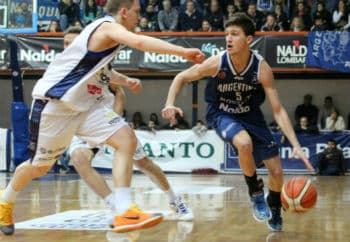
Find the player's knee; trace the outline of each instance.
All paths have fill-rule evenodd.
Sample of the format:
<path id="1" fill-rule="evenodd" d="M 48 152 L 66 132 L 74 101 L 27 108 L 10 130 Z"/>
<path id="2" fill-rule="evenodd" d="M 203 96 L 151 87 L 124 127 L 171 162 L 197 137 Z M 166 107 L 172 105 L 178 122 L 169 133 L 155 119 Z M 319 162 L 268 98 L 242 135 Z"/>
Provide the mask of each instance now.
<path id="1" fill-rule="evenodd" d="M 137 168 L 143 171 L 144 170 L 149 170 L 153 164 L 153 162 L 147 157 L 144 158 L 139 160 L 135 160 L 134 163 Z"/>
<path id="2" fill-rule="evenodd" d="M 31 165 L 32 175 L 33 178 L 36 178 L 45 176 L 47 173 L 52 167 L 51 165 L 37 166 L 35 166 Z"/>
<path id="3" fill-rule="evenodd" d="M 107 144 L 108 144 L 116 149 L 120 149 L 121 148 L 125 149 L 129 149 L 133 151 L 134 152 L 136 148 L 137 144 L 137 139 L 133 130 L 128 126 L 124 126 L 124 127 L 116 132 L 107 140 Z"/>
<path id="4" fill-rule="evenodd" d="M 269 171 L 270 176 L 274 178 L 275 179 L 283 179 L 283 170 L 278 167 L 272 167 Z"/>
<path id="5" fill-rule="evenodd" d="M 242 141 L 238 143 L 236 147 L 237 147 L 239 155 L 240 154 L 252 154 L 253 150 L 253 147 L 251 142 L 247 141 Z"/>
<path id="6" fill-rule="evenodd" d="M 92 160 L 93 155 L 92 151 L 90 149 L 82 148 L 76 148 L 71 154 L 71 162 L 73 166 L 77 169 L 82 168 L 85 166 L 90 166 L 91 158 Z"/>

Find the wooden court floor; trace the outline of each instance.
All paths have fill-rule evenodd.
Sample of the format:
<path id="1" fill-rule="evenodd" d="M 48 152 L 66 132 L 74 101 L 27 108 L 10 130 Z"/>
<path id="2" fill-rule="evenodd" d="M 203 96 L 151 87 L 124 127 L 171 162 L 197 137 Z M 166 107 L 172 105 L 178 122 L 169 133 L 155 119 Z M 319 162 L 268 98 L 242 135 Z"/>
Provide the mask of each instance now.
<path id="1" fill-rule="evenodd" d="M 317 205 L 313 210 L 303 215 L 298 215 L 283 213 L 284 223 L 284 232 L 270 232 L 265 224 L 256 222 L 252 216 L 246 188 L 242 175 L 232 175 L 234 174 L 214 175 L 166 174 L 175 190 L 179 191 L 188 205 L 193 210 L 195 217 L 194 222 L 183 222 L 166 220 L 154 228 L 130 234 L 116 234 L 104 231 L 78 230 L 17 229 L 13 236 L 6 236 L 0 235 L 0 241 L 19 242 L 69 242 L 81 241 L 88 242 L 112 241 L 119 242 L 139 241 L 150 242 L 204 242 L 249 241 L 260 242 L 264 241 L 277 242 L 313 242 L 350 241 L 350 177 L 312 177 L 317 187 L 319 196 Z M 44 179 L 33 181 L 18 197 L 15 209 L 15 221 L 19 222 L 72 210 L 107 210 L 105 204 L 81 181 L 77 175 L 58 175 L 50 174 Z M 155 188 L 148 178 L 140 174 L 135 174 L 133 178 L 133 197 L 139 206 L 146 210 L 168 210 L 166 197 Z M 10 179 L 11 174 L 0 173 L 0 187 L 4 187 Z M 105 175 L 107 181 L 111 185 L 111 175 Z M 267 177 L 263 176 L 266 183 Z M 289 179 L 290 175 L 284 178 Z"/>

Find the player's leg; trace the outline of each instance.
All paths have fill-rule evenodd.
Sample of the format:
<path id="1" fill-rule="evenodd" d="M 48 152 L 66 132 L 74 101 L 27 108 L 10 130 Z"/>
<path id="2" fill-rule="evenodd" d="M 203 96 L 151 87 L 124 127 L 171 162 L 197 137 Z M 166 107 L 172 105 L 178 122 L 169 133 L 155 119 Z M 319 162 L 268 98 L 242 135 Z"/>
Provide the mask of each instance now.
<path id="1" fill-rule="evenodd" d="M 114 196 L 115 212 L 117 214 L 114 218 L 114 231 L 119 232 L 126 232 L 134 230 L 147 228 L 155 225 L 162 221 L 163 217 L 161 214 L 151 214 L 142 212 L 139 208 L 132 204 L 131 197 L 131 191 L 130 186 L 131 182 L 133 159 L 133 155 L 136 148 L 137 140 L 134 132 L 122 118 L 102 103 L 100 104 L 96 104 L 87 114 L 84 121 L 79 128 L 77 136 L 90 143 L 91 145 L 104 143 L 105 142 L 116 150 L 114 154 L 112 174 L 113 174 L 114 187 L 113 192 Z"/>
<path id="2" fill-rule="evenodd" d="M 93 150 L 85 147 L 81 147 L 74 149 L 71 153 L 70 158 L 71 156 L 71 161 L 75 169 L 82 179 L 86 182 L 88 186 L 102 198 L 104 199 L 107 204 L 114 210 L 113 203 L 113 197 L 112 192 L 102 175 L 97 172 L 95 168 L 92 167 L 91 164 L 94 154 Z"/>
<path id="3" fill-rule="evenodd" d="M 266 221 L 271 217 L 271 213 L 265 201 L 264 196 L 263 183 L 261 179 L 257 180 L 256 167 L 253 154 L 253 143 L 251 137 L 241 123 L 242 121 L 234 116 L 228 115 L 220 115 L 215 121 L 214 127 L 218 135 L 225 141 L 231 144 L 236 150 L 238 154 L 239 158 L 239 163 L 244 175 L 246 182 L 248 186 L 250 198 L 253 203 L 253 214 L 254 218 L 258 221 Z"/>
<path id="4" fill-rule="evenodd" d="M 14 233 L 13 218 L 12 213 L 17 194 L 33 179 L 44 175 L 51 169 L 57 158 L 68 148 L 73 131 L 76 126 L 74 121 L 75 117 L 67 115 L 63 117 L 59 116 L 59 109 L 57 109 L 55 104 L 45 102 L 47 101 L 35 100 L 33 106 L 30 121 L 30 141 L 29 150 L 31 155 L 31 159 L 23 163 L 17 167 L 11 181 L 2 193 L 0 197 L 0 229 L 3 233 L 8 235 Z M 54 117 L 50 113 L 55 113 Z"/>
<path id="5" fill-rule="evenodd" d="M 267 198 L 267 202 L 271 210 L 272 217 L 267 223 L 269 228 L 274 231 L 281 231 L 282 229 L 283 221 L 281 215 L 281 209 L 282 205 L 281 203 L 280 196 L 283 184 L 283 172 L 281 162 L 279 156 L 276 156 L 271 158 L 263 161 L 269 172 L 269 192 Z"/>
<path id="6" fill-rule="evenodd" d="M 146 155 L 140 142 L 138 141 L 137 147 L 134 156 L 134 164 L 144 173 L 151 179 L 154 184 L 155 184 L 167 195 L 170 207 L 177 215 L 177 219 L 182 220 L 193 220 L 193 214 L 189 208 L 182 202 L 181 196 L 175 194 L 168 181 L 164 173 L 158 165 Z"/>

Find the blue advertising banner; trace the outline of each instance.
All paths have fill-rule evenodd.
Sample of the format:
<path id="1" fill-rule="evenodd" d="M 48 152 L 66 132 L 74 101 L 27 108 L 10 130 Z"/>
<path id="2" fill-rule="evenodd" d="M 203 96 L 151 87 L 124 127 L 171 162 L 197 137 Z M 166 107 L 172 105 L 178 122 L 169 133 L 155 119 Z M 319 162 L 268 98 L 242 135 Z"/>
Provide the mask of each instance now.
<path id="1" fill-rule="evenodd" d="M 315 167 L 317 160 L 318 154 L 322 152 L 327 146 L 327 141 L 331 138 L 335 140 L 337 144 L 337 147 L 343 151 L 343 154 L 347 164 L 347 169 L 350 169 L 350 131 L 345 131 L 343 132 L 323 132 L 318 135 L 298 135 L 298 139 L 301 145 L 303 150 L 314 167 Z M 306 168 L 301 160 L 294 158 L 289 160 L 289 157 L 292 152 L 292 148 L 287 141 L 285 144 L 280 144 L 281 137 L 281 133 L 273 133 L 274 137 L 276 141 L 280 146 L 280 157 L 282 162 L 282 166 L 285 171 L 302 171 L 307 172 Z M 237 154 L 229 144 L 225 144 L 225 161 L 222 165 L 221 169 L 225 171 L 236 171 L 240 170 Z"/>
<path id="2" fill-rule="evenodd" d="M 308 48 L 306 62 L 307 65 L 324 69 L 350 73 L 350 31 L 344 31 L 342 32 L 338 31 L 317 31 L 313 32 L 310 32 L 308 38 Z"/>

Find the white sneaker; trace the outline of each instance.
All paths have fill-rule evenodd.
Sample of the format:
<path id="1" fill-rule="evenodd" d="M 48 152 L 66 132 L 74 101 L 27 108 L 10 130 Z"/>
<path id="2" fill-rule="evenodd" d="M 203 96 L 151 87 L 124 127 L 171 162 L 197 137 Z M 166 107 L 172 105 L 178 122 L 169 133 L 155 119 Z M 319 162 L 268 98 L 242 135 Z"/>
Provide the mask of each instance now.
<path id="1" fill-rule="evenodd" d="M 182 198 L 179 196 L 177 196 L 177 198 L 174 202 L 169 204 L 171 209 L 176 213 L 177 217 L 178 220 L 187 221 L 193 220 L 194 217 L 192 211 L 189 209 L 187 207 L 182 201 Z"/>

